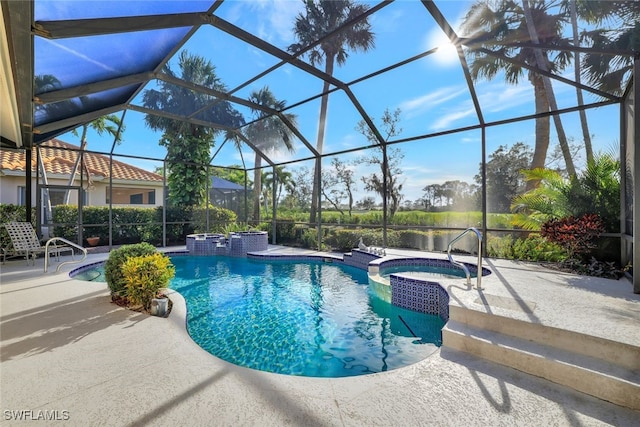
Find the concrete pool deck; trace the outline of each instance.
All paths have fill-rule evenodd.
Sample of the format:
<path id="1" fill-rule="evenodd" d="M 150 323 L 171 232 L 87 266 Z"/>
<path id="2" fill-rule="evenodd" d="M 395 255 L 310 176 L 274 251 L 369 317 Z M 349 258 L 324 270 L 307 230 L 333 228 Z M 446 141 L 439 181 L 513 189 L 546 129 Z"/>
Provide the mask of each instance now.
<path id="1" fill-rule="evenodd" d="M 537 377 L 450 348 L 441 348 L 425 360 L 405 368 L 372 375 L 333 379 L 294 377 L 256 371 L 229 364 L 202 350 L 185 332 L 185 304 L 179 295 L 173 295 L 174 307 L 169 318 L 155 318 L 112 305 L 106 284 L 71 280 L 67 273 L 77 266 L 65 265 L 62 273 L 55 273 L 56 262 L 45 275 L 41 258 L 34 267 L 19 259 L 0 265 L 0 402 L 2 425 L 62 425 L 95 426 L 155 425 L 260 426 L 298 425 L 311 426 L 406 426 L 429 425 L 455 426 L 572 425 L 639 425 L 640 412 L 625 408 Z M 452 304 L 552 326 L 596 334 L 636 346 L 640 345 L 640 295 L 632 294 L 632 286 L 626 278 L 617 281 L 564 274 L 531 263 L 484 259 L 492 274 L 483 278 L 483 291 L 466 288 L 463 282 L 446 284 Z M 387 250 L 388 255 L 405 256 L 445 257 L 439 254 Z M 91 254 L 84 263 L 106 260 L 107 254 Z M 270 253 L 292 253 L 296 249 L 270 246 Z M 473 263 L 473 257 L 455 257 Z M 43 422 L 46 416 L 61 421 Z M 33 421 L 17 421 L 20 416 Z"/>

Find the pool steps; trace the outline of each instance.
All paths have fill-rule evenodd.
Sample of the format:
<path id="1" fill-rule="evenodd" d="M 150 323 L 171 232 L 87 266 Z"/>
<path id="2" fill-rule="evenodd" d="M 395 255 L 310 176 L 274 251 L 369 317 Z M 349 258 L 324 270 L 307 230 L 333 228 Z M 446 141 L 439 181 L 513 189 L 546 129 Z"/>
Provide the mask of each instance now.
<path id="1" fill-rule="evenodd" d="M 443 347 L 465 352 L 571 388 L 606 401 L 640 411 L 640 346 L 617 342 L 594 336 L 490 314 L 451 305 L 449 313 L 449 321 L 442 330 Z"/>

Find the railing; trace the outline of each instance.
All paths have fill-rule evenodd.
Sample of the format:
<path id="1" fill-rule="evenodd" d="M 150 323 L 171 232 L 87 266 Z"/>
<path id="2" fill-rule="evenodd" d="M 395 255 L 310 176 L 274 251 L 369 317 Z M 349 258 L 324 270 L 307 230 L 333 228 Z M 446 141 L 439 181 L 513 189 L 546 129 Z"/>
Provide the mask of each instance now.
<path id="1" fill-rule="evenodd" d="M 61 267 L 66 264 L 79 263 L 83 261 L 87 256 L 87 249 L 75 243 L 61 237 L 53 237 L 46 242 L 45 249 L 44 272 L 46 273 L 48 269 L 50 251 L 55 253 L 59 260 L 60 253 L 64 251 L 71 251 L 72 256 L 72 260 L 63 262 L 58 265 L 55 272 L 59 272 Z M 73 257 L 74 252 L 73 249 L 74 247 L 80 249 L 83 253 L 83 257 L 76 261 Z M 50 248 L 50 243 L 59 241 L 62 242 L 70 246 L 58 246 L 54 243 L 54 247 Z"/>
<path id="2" fill-rule="evenodd" d="M 465 272 L 468 286 L 471 286 L 470 275 L 469 269 L 463 263 L 453 260 L 451 253 L 452 247 L 454 243 L 463 237 L 469 232 L 473 231 L 478 239 L 478 251 L 477 274 L 477 280 L 476 289 L 481 290 L 482 266 L 482 235 L 480 231 L 473 227 L 467 229 L 460 234 L 451 241 L 448 246 L 447 251 L 449 261 L 454 265 L 458 266 Z"/>

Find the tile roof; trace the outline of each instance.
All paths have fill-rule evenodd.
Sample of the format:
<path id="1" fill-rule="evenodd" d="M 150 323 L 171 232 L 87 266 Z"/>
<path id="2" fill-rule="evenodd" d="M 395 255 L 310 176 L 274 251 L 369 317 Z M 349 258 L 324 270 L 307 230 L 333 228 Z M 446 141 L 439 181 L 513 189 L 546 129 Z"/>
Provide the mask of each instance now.
<path id="1" fill-rule="evenodd" d="M 80 147 L 55 139 L 53 139 L 44 143 L 40 149 L 45 169 L 48 174 L 70 175 L 79 153 L 71 150 L 78 150 Z M 163 176 L 113 159 L 113 179 L 158 182 L 162 182 Z M 109 177 L 109 157 L 104 155 L 89 153 L 85 153 L 84 160 L 86 166 L 93 179 L 100 177 Z M 0 155 L 0 169 L 6 171 L 14 171 L 25 172 L 26 157 L 24 151 L 15 151 L 1 150 Z M 34 155 L 32 161 L 32 171 L 35 175 L 36 165 L 36 156 Z"/>

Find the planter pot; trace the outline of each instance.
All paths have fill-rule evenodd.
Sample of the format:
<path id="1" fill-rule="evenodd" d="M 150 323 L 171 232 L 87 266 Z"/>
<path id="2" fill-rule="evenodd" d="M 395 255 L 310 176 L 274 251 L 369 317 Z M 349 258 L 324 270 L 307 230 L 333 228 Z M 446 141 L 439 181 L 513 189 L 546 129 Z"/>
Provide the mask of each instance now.
<path id="1" fill-rule="evenodd" d="M 89 237 L 86 239 L 88 244 L 91 246 L 95 246 L 99 243 L 100 237 Z"/>
<path id="2" fill-rule="evenodd" d="M 151 302 L 150 310 L 150 314 L 156 316 L 160 317 L 164 317 L 167 315 L 168 305 L 168 298 L 154 298 Z"/>

